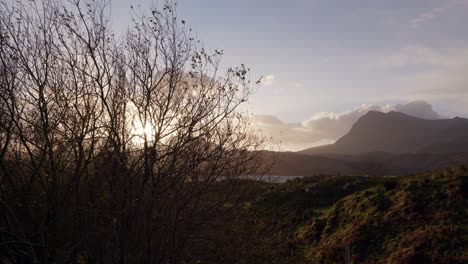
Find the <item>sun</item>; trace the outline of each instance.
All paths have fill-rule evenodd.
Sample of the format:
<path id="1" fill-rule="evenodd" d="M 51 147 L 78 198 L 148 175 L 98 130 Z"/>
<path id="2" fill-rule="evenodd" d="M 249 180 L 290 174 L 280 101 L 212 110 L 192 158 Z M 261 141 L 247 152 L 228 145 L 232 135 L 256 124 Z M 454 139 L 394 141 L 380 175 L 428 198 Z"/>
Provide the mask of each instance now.
<path id="1" fill-rule="evenodd" d="M 140 145 L 144 144 L 145 140 L 148 142 L 154 141 L 155 134 L 155 130 L 154 129 L 149 122 L 145 122 L 145 123 L 139 121 L 135 121 L 132 128 L 131 133 L 133 137 L 133 141 L 137 144 Z"/>

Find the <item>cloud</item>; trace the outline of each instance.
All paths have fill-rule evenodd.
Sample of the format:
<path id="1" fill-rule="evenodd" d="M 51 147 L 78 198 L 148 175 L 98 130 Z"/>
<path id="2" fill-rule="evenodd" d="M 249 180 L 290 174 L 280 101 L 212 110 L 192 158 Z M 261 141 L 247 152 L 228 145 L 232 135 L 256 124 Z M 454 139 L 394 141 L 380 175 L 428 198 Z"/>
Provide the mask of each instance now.
<path id="1" fill-rule="evenodd" d="M 417 28 L 422 25 L 431 21 L 443 15 L 443 13 L 449 10 L 450 9 L 462 8 L 466 8 L 468 5 L 468 1 L 464 0 L 443 0 L 445 1 L 440 1 L 439 6 L 433 7 L 427 10 L 417 14 L 414 18 L 410 20 L 410 24 L 412 28 Z"/>
<path id="2" fill-rule="evenodd" d="M 423 12 L 419 14 L 414 18 L 410 21 L 411 25 L 411 27 L 415 28 L 422 24 L 432 20 L 436 18 L 445 8 L 439 7 L 435 7 L 428 11 Z"/>
<path id="3" fill-rule="evenodd" d="M 270 86 L 275 83 L 276 77 L 274 75 L 270 74 L 270 75 L 263 76 L 261 80 L 261 84 L 265 85 L 266 86 Z"/>
<path id="4" fill-rule="evenodd" d="M 432 102 L 444 103 L 453 112 L 460 112 L 460 109 L 467 110 L 468 96 L 468 76 L 465 71 L 468 67 L 468 46 L 464 46 L 450 49 L 439 49 L 421 46 L 407 46 L 399 50 L 383 56 L 372 63 L 370 67 L 377 71 L 376 74 L 390 74 L 393 78 L 387 81 L 387 91 L 394 94 L 398 98 L 423 98 Z M 391 95 L 387 94 L 387 98 Z M 460 106 L 460 102 L 464 104 Z"/>
<path id="5" fill-rule="evenodd" d="M 387 112 L 392 111 L 400 112 L 413 116 L 425 119 L 440 119 L 441 117 L 438 113 L 434 111 L 432 105 L 424 101 L 418 101 L 420 100 L 416 101 L 412 101 L 407 104 L 402 105 L 402 104 L 389 105 L 385 106 L 382 108 L 383 112 Z"/>
<path id="6" fill-rule="evenodd" d="M 342 136 L 347 133 L 354 123 L 362 116 L 371 111 L 378 111 L 385 112 L 396 111 L 405 113 L 414 116 L 426 119 L 439 119 L 440 115 L 432 109 L 432 105 L 424 101 L 412 101 L 406 104 L 390 104 L 383 106 L 368 104 L 361 105 L 349 111 L 339 113 L 329 112 L 322 112 L 313 114 L 310 118 L 302 122 L 296 123 L 285 123 L 277 117 L 272 115 L 253 115 L 253 124 L 257 131 L 267 138 L 271 144 L 280 143 L 282 150 L 296 151 L 316 146 L 332 143 Z"/>

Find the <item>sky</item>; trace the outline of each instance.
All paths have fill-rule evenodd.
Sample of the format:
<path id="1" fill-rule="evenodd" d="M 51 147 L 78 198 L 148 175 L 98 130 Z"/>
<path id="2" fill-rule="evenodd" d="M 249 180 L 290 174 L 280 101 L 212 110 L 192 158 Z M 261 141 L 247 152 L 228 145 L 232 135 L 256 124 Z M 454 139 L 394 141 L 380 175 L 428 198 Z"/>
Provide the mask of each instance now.
<path id="1" fill-rule="evenodd" d="M 251 79 L 263 76 L 262 85 L 256 89 L 249 102 L 248 108 L 253 114 L 254 124 L 267 135 L 272 135 L 284 144 L 285 150 L 296 150 L 307 147 L 332 142 L 347 132 L 353 123 L 369 110 L 389 111 L 398 110 L 423 118 L 451 118 L 457 116 L 468 117 L 468 0 L 253 0 L 178 0 L 178 13 L 196 33 L 207 49 L 224 49 L 222 67 L 245 64 L 252 70 Z M 149 5 L 147 0 L 111 0 L 112 14 L 117 27 L 128 20 L 128 5 L 139 5 L 144 9 Z"/>

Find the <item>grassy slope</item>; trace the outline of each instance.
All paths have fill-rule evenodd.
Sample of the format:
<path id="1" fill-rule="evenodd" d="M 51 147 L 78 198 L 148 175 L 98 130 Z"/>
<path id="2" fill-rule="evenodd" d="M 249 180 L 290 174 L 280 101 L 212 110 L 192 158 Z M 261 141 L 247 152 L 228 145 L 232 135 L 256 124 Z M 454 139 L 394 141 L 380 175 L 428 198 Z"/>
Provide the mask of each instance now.
<path id="1" fill-rule="evenodd" d="M 305 248 L 307 258 L 318 262 L 327 261 L 338 261 L 342 259 L 343 249 L 346 245 L 350 245 L 353 259 L 357 262 L 378 262 L 405 263 L 454 262 L 461 255 L 463 247 L 463 234 L 464 208 L 457 194 L 449 194 L 455 190 L 448 186 L 454 183 L 450 180 L 440 179 L 429 180 L 425 179 L 404 181 L 397 186 L 395 190 L 386 190 L 380 187 L 371 189 L 351 195 L 335 204 L 327 214 L 304 225 L 298 234 L 298 238 L 307 242 Z"/>
<path id="2" fill-rule="evenodd" d="M 277 187 L 264 195 L 257 205 L 259 210 L 263 212 L 264 220 L 277 227 L 278 232 L 287 232 L 294 235 L 289 236 L 291 255 L 296 255 L 292 261 L 314 263 L 343 263 L 346 245 L 349 245 L 353 263 L 460 263 L 467 260 L 467 210 L 466 201 L 468 177 L 461 172 L 452 171 L 448 173 L 435 172 L 409 177 L 403 177 L 391 179 L 354 177 L 350 178 L 342 177 L 325 178 L 320 180 L 308 179 L 291 182 Z"/>
<path id="3" fill-rule="evenodd" d="M 191 245 L 188 264 L 196 260 L 200 263 L 344 263 L 345 248 L 349 245 L 352 263 L 468 263 L 468 230 L 466 197 L 468 193 L 468 175 L 468 171 L 458 169 L 394 178 L 344 177 L 315 177 L 292 180 L 284 184 L 263 184 L 255 199 L 247 203 L 233 215 L 211 225 L 208 231 L 202 229 L 202 233 L 210 235 Z"/>

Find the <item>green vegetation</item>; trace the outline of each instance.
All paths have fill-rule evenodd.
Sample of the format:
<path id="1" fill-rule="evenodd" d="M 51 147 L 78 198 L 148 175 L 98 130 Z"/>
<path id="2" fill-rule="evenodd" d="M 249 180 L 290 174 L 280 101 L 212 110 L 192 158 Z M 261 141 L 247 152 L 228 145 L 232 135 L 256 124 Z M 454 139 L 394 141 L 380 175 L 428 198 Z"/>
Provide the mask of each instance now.
<path id="1" fill-rule="evenodd" d="M 391 178 L 361 177 L 315 177 L 292 180 L 284 184 L 264 184 L 254 200 L 235 213 L 235 217 L 226 218 L 209 230 L 214 243 L 206 242 L 197 250 L 196 246 L 192 247 L 191 259 L 199 259 L 201 263 L 344 263 L 346 247 L 350 248 L 350 263 L 466 263 L 468 256 L 467 244 L 468 238 L 468 228 L 466 198 L 468 190 L 468 174 L 465 168 L 430 172 L 411 176 Z"/>

